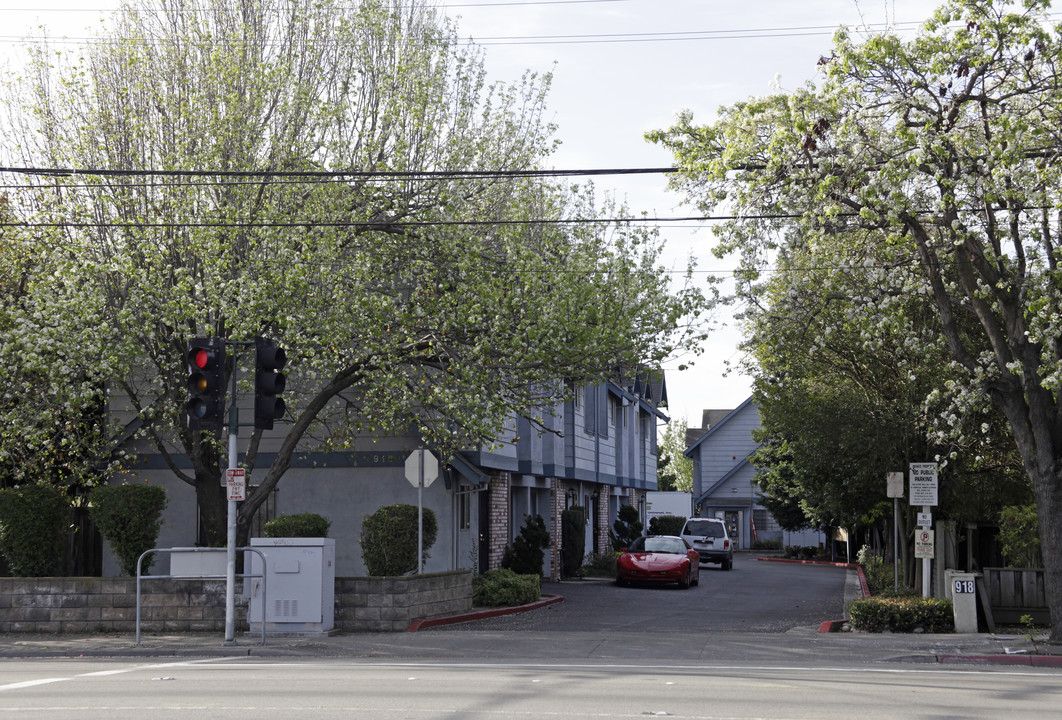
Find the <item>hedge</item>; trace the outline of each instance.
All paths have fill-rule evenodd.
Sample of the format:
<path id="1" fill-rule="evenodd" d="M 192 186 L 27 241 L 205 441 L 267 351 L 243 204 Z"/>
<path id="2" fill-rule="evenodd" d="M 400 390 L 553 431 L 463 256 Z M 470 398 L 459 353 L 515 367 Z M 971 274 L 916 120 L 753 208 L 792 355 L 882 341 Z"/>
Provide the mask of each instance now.
<path id="1" fill-rule="evenodd" d="M 499 607 L 523 605 L 539 600 L 541 596 L 541 576 L 534 574 L 518 574 L 506 568 L 502 568 L 485 572 L 473 578 L 473 605 L 479 607 Z"/>
<path id="2" fill-rule="evenodd" d="M 0 490 L 0 549 L 13 575 L 23 577 L 42 577 L 62 575 L 65 559 L 65 550 L 71 513 L 68 501 L 58 489 L 44 485 L 27 485 Z"/>
<path id="3" fill-rule="evenodd" d="M 954 619 L 951 601 L 940 598 L 905 597 L 872 597 L 853 601 L 849 605 L 849 612 L 852 626 L 857 630 L 869 632 L 912 632 L 918 629 L 928 633 L 945 633 L 954 631 Z"/>

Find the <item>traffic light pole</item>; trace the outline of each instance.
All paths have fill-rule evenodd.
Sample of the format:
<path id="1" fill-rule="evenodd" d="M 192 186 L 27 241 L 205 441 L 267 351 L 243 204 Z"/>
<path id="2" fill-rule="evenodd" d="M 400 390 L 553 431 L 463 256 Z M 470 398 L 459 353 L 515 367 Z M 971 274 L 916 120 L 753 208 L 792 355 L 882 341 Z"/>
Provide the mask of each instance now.
<path id="1" fill-rule="evenodd" d="M 226 606 L 225 627 L 225 645 L 235 645 L 235 597 L 237 501 L 230 497 L 227 502 Z M 229 412 L 228 469 L 238 468 L 238 418 L 236 372 L 235 373 L 237 350 L 233 348 L 232 397 Z"/>

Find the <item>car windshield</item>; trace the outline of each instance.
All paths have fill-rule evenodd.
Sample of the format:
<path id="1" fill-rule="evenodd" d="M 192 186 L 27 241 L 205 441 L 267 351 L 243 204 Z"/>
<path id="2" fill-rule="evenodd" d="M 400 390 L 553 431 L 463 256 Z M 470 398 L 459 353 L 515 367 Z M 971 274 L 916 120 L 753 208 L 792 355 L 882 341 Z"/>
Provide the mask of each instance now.
<path id="1" fill-rule="evenodd" d="M 666 553 L 685 554 L 687 551 L 686 545 L 681 539 L 673 537 L 642 537 L 634 541 L 628 550 L 631 552 L 645 552 Z"/>
<path id="2" fill-rule="evenodd" d="M 724 536 L 724 531 L 721 523 L 708 521 L 689 521 L 683 534 L 719 538 Z"/>

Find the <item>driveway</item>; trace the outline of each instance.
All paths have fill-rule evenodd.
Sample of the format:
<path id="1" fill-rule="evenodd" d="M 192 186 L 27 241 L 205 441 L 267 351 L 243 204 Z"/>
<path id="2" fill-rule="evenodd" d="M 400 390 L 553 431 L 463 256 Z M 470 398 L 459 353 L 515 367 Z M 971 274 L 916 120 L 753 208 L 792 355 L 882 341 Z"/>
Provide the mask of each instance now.
<path id="1" fill-rule="evenodd" d="M 846 588 L 855 572 L 838 566 L 759 561 L 755 555 L 740 554 L 735 559 L 734 569 L 726 572 L 714 565 L 701 565 L 700 584 L 686 590 L 671 586 L 641 586 L 621 587 L 610 581 L 590 580 L 543 584 L 543 594 L 563 595 L 565 601 L 531 612 L 448 626 L 453 631 L 492 630 L 547 632 L 600 631 L 645 631 L 657 633 L 750 632 L 778 633 L 802 626 L 816 627 L 823 622 L 845 617 Z"/>

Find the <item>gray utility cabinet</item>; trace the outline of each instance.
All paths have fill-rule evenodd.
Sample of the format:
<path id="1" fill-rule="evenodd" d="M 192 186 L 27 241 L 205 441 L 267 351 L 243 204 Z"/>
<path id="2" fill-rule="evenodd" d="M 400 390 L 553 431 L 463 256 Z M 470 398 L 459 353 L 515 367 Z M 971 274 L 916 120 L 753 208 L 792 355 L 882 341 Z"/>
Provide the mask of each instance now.
<path id="1" fill-rule="evenodd" d="M 249 577 L 244 585 L 249 599 L 248 618 L 251 634 L 261 633 L 264 620 L 266 634 L 307 636 L 328 634 L 334 631 L 335 568 L 335 540 L 327 538 L 253 538 L 250 546 L 260 551 L 265 558 L 265 584 L 261 577 Z M 262 561 L 257 552 L 245 552 L 245 567 L 251 576 L 263 575 Z"/>

